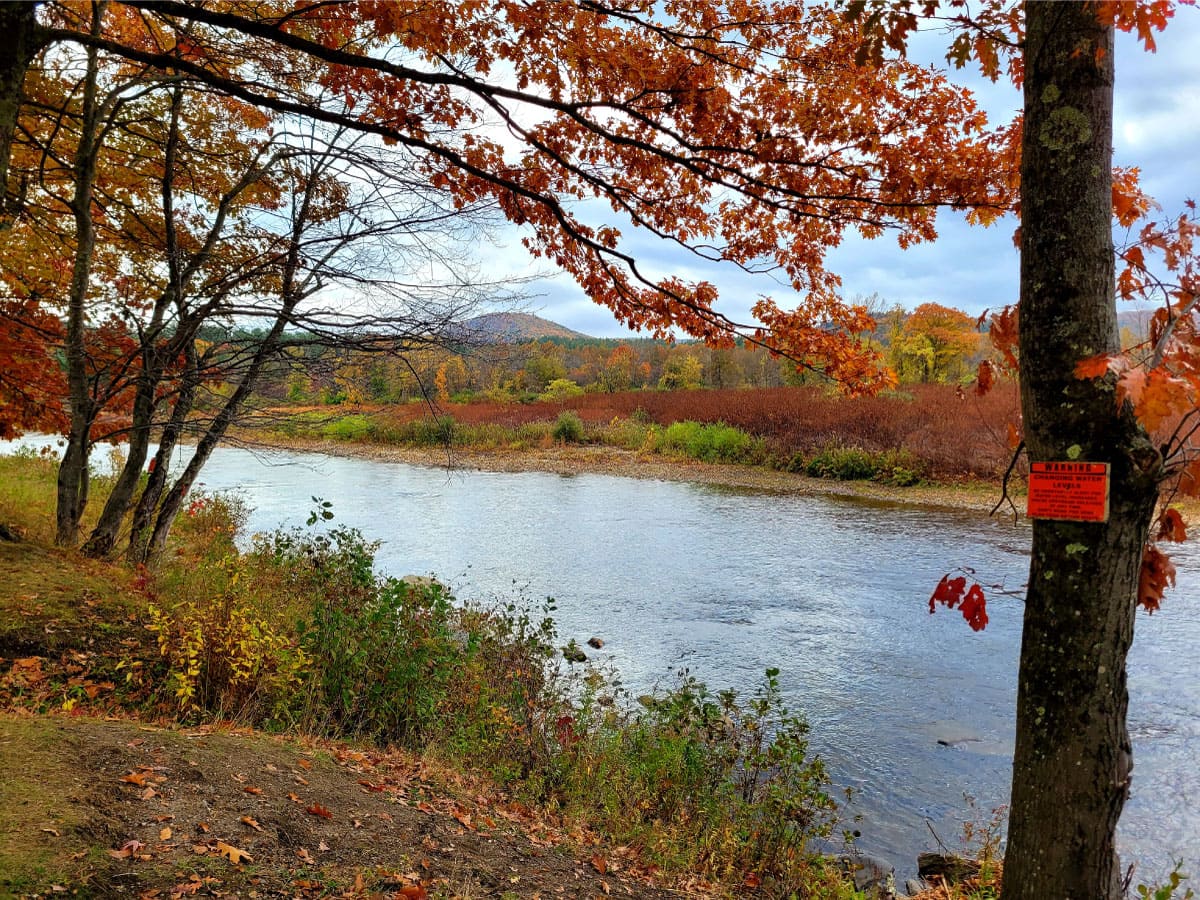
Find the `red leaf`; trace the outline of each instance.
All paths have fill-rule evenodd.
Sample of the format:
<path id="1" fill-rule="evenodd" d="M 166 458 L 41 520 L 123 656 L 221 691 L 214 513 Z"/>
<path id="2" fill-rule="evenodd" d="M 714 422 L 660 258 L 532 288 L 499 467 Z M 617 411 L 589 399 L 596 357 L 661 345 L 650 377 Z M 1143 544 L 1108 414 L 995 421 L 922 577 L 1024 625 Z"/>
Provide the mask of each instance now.
<path id="1" fill-rule="evenodd" d="M 994 366 L 989 360 L 983 360 L 979 365 L 977 373 L 975 392 L 977 396 L 985 396 L 991 389 L 994 382 Z"/>
<path id="2" fill-rule="evenodd" d="M 967 580 L 963 575 L 951 579 L 948 573 L 941 580 L 932 595 L 929 602 L 931 615 L 935 610 L 937 604 L 942 602 L 949 610 L 958 607 L 964 618 L 973 630 L 980 631 L 986 627 L 988 620 L 986 609 L 986 598 L 979 583 L 973 583 L 970 589 L 966 589 Z"/>
<path id="3" fill-rule="evenodd" d="M 306 808 L 306 812 L 313 815 L 328 819 L 332 818 L 333 814 L 329 809 L 317 803 L 315 803 Z"/>
<path id="4" fill-rule="evenodd" d="M 960 610 L 965 620 L 974 631 L 982 631 L 989 622 L 986 610 L 986 598 L 980 586 L 976 584 L 971 587 L 961 604 Z"/>
<path id="5" fill-rule="evenodd" d="M 1137 602 L 1151 614 L 1160 608 L 1164 590 L 1175 585 L 1176 570 L 1167 555 L 1152 545 L 1147 545 L 1143 557 L 1139 580 Z"/>
<path id="6" fill-rule="evenodd" d="M 1175 542 L 1183 542 L 1187 537 L 1185 524 L 1181 514 L 1177 509 L 1167 508 L 1160 516 L 1157 539 Z"/>
<path id="7" fill-rule="evenodd" d="M 934 612 L 936 603 L 941 603 L 952 609 L 959 603 L 965 590 L 966 578 L 961 576 L 953 579 L 947 574 L 940 581 L 930 599 L 929 603 L 930 613 Z"/>

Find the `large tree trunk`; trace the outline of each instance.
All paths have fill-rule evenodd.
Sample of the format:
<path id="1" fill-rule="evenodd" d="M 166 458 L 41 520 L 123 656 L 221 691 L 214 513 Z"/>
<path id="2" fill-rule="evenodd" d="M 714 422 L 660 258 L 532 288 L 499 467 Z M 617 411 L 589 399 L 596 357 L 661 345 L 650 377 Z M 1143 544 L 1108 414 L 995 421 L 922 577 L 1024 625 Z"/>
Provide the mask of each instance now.
<path id="1" fill-rule="evenodd" d="M 1161 460 L 1129 412 L 1116 404 L 1112 380 L 1075 379 L 1076 362 L 1103 352 L 1118 351 L 1111 224 L 1112 30 L 1101 26 L 1093 4 L 1029 3 L 1026 7 L 1020 318 L 1021 390 L 1027 445 L 1032 461 L 1077 460 L 1111 463 L 1110 513 L 1104 524 L 1035 520 L 1021 654 L 1011 809 L 1003 888 L 1003 900 L 1115 900 L 1121 893 L 1114 832 L 1129 789 L 1133 757 L 1127 729 L 1126 655 L 1131 642 L 1139 568 L 1156 497 Z"/>

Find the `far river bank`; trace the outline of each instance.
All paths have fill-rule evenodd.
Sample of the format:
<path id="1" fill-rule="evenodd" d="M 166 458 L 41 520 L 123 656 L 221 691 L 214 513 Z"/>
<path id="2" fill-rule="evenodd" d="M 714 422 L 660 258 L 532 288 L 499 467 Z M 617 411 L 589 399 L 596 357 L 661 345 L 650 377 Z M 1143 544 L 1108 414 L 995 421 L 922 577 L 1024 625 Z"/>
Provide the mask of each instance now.
<path id="1" fill-rule="evenodd" d="M 989 512 L 1003 499 L 999 482 L 923 483 L 905 487 L 866 480 L 824 479 L 757 466 L 713 463 L 599 445 L 556 445 L 548 448 L 498 449 L 414 447 L 341 440 L 317 440 L 251 433 L 242 435 L 238 443 L 250 447 L 323 453 L 332 456 L 467 471 L 502 472 L 543 472 L 562 475 L 595 474 L 660 481 L 686 482 L 777 494 L 854 497 L 877 502 Z M 1023 484 L 1010 492 L 1017 509 L 1024 510 Z M 1006 501 L 997 514 L 1014 512 Z"/>

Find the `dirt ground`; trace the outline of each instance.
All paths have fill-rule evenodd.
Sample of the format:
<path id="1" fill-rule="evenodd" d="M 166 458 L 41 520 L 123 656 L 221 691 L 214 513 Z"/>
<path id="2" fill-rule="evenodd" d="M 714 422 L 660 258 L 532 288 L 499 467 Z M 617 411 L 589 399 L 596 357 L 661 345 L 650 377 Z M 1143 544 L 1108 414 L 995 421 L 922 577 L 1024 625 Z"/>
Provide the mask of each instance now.
<path id="1" fill-rule="evenodd" d="M 514 802 L 480 793 L 480 786 L 402 755 L 384 755 L 331 746 L 299 745 L 256 733 L 212 729 L 168 730 L 129 721 L 15 715 L 0 718 L 0 896 L 175 897 L 573 897 L 665 897 L 704 892 L 655 886 L 651 873 L 637 865 L 633 851 L 594 844 Z"/>

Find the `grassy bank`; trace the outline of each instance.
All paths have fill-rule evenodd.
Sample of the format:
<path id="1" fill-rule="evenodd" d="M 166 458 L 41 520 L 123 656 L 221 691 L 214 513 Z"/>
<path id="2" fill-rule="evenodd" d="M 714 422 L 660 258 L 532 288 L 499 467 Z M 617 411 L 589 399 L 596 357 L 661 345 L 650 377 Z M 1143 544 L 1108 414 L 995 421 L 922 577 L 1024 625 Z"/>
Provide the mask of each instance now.
<path id="1" fill-rule="evenodd" d="M 635 452 L 641 455 L 752 466 L 838 480 L 863 480 L 902 486 L 926 482 L 997 481 L 1009 462 L 1008 423 L 1017 421 L 1016 394 L 1010 384 L 981 399 L 946 385 L 924 385 L 883 397 L 853 399 L 833 397 L 811 388 L 653 392 L 649 391 L 586 395 L 547 402 L 513 403 L 480 402 L 443 404 L 436 415 L 420 404 L 370 408 L 312 407 L 273 408 L 269 429 L 286 439 L 319 440 L 409 448 L 436 447 L 490 451 L 525 452 L 557 446 L 590 445 Z"/>
<path id="2" fill-rule="evenodd" d="M 807 752 L 805 724 L 782 706 L 773 671 L 749 698 L 713 692 L 688 677 L 654 697 L 626 698 L 600 670 L 564 663 L 548 609 L 520 602 L 489 608 L 452 598 L 437 582 L 407 583 L 374 575 L 373 546 L 353 530 L 335 527 L 278 531 L 237 550 L 240 509 L 217 497 L 194 497 L 161 572 L 149 573 L 91 561 L 48 545 L 54 467 L 45 460 L 0 458 L 0 518 L 25 538 L 0 544 L 0 739 L 6 751 L 0 813 L 0 895 L 49 893 L 56 885 L 91 895 L 125 890 L 194 893 L 206 890 L 310 893 L 392 891 L 396 896 L 504 894 L 480 875 L 509 868 L 527 883 L 510 894 L 525 897 L 532 886 L 555 890 L 519 852 L 561 845 L 572 864 L 556 868 L 574 895 L 592 896 L 627 880 L 636 896 L 652 896 L 665 884 L 744 886 L 781 896 L 853 897 L 837 869 L 812 853 L 813 840 L 831 838 L 837 826 L 824 769 Z M 458 855 L 456 875 L 429 846 L 482 836 L 509 850 L 501 859 L 478 840 L 480 858 Z M 429 840 L 389 827 L 387 816 L 438 823 Z"/>

